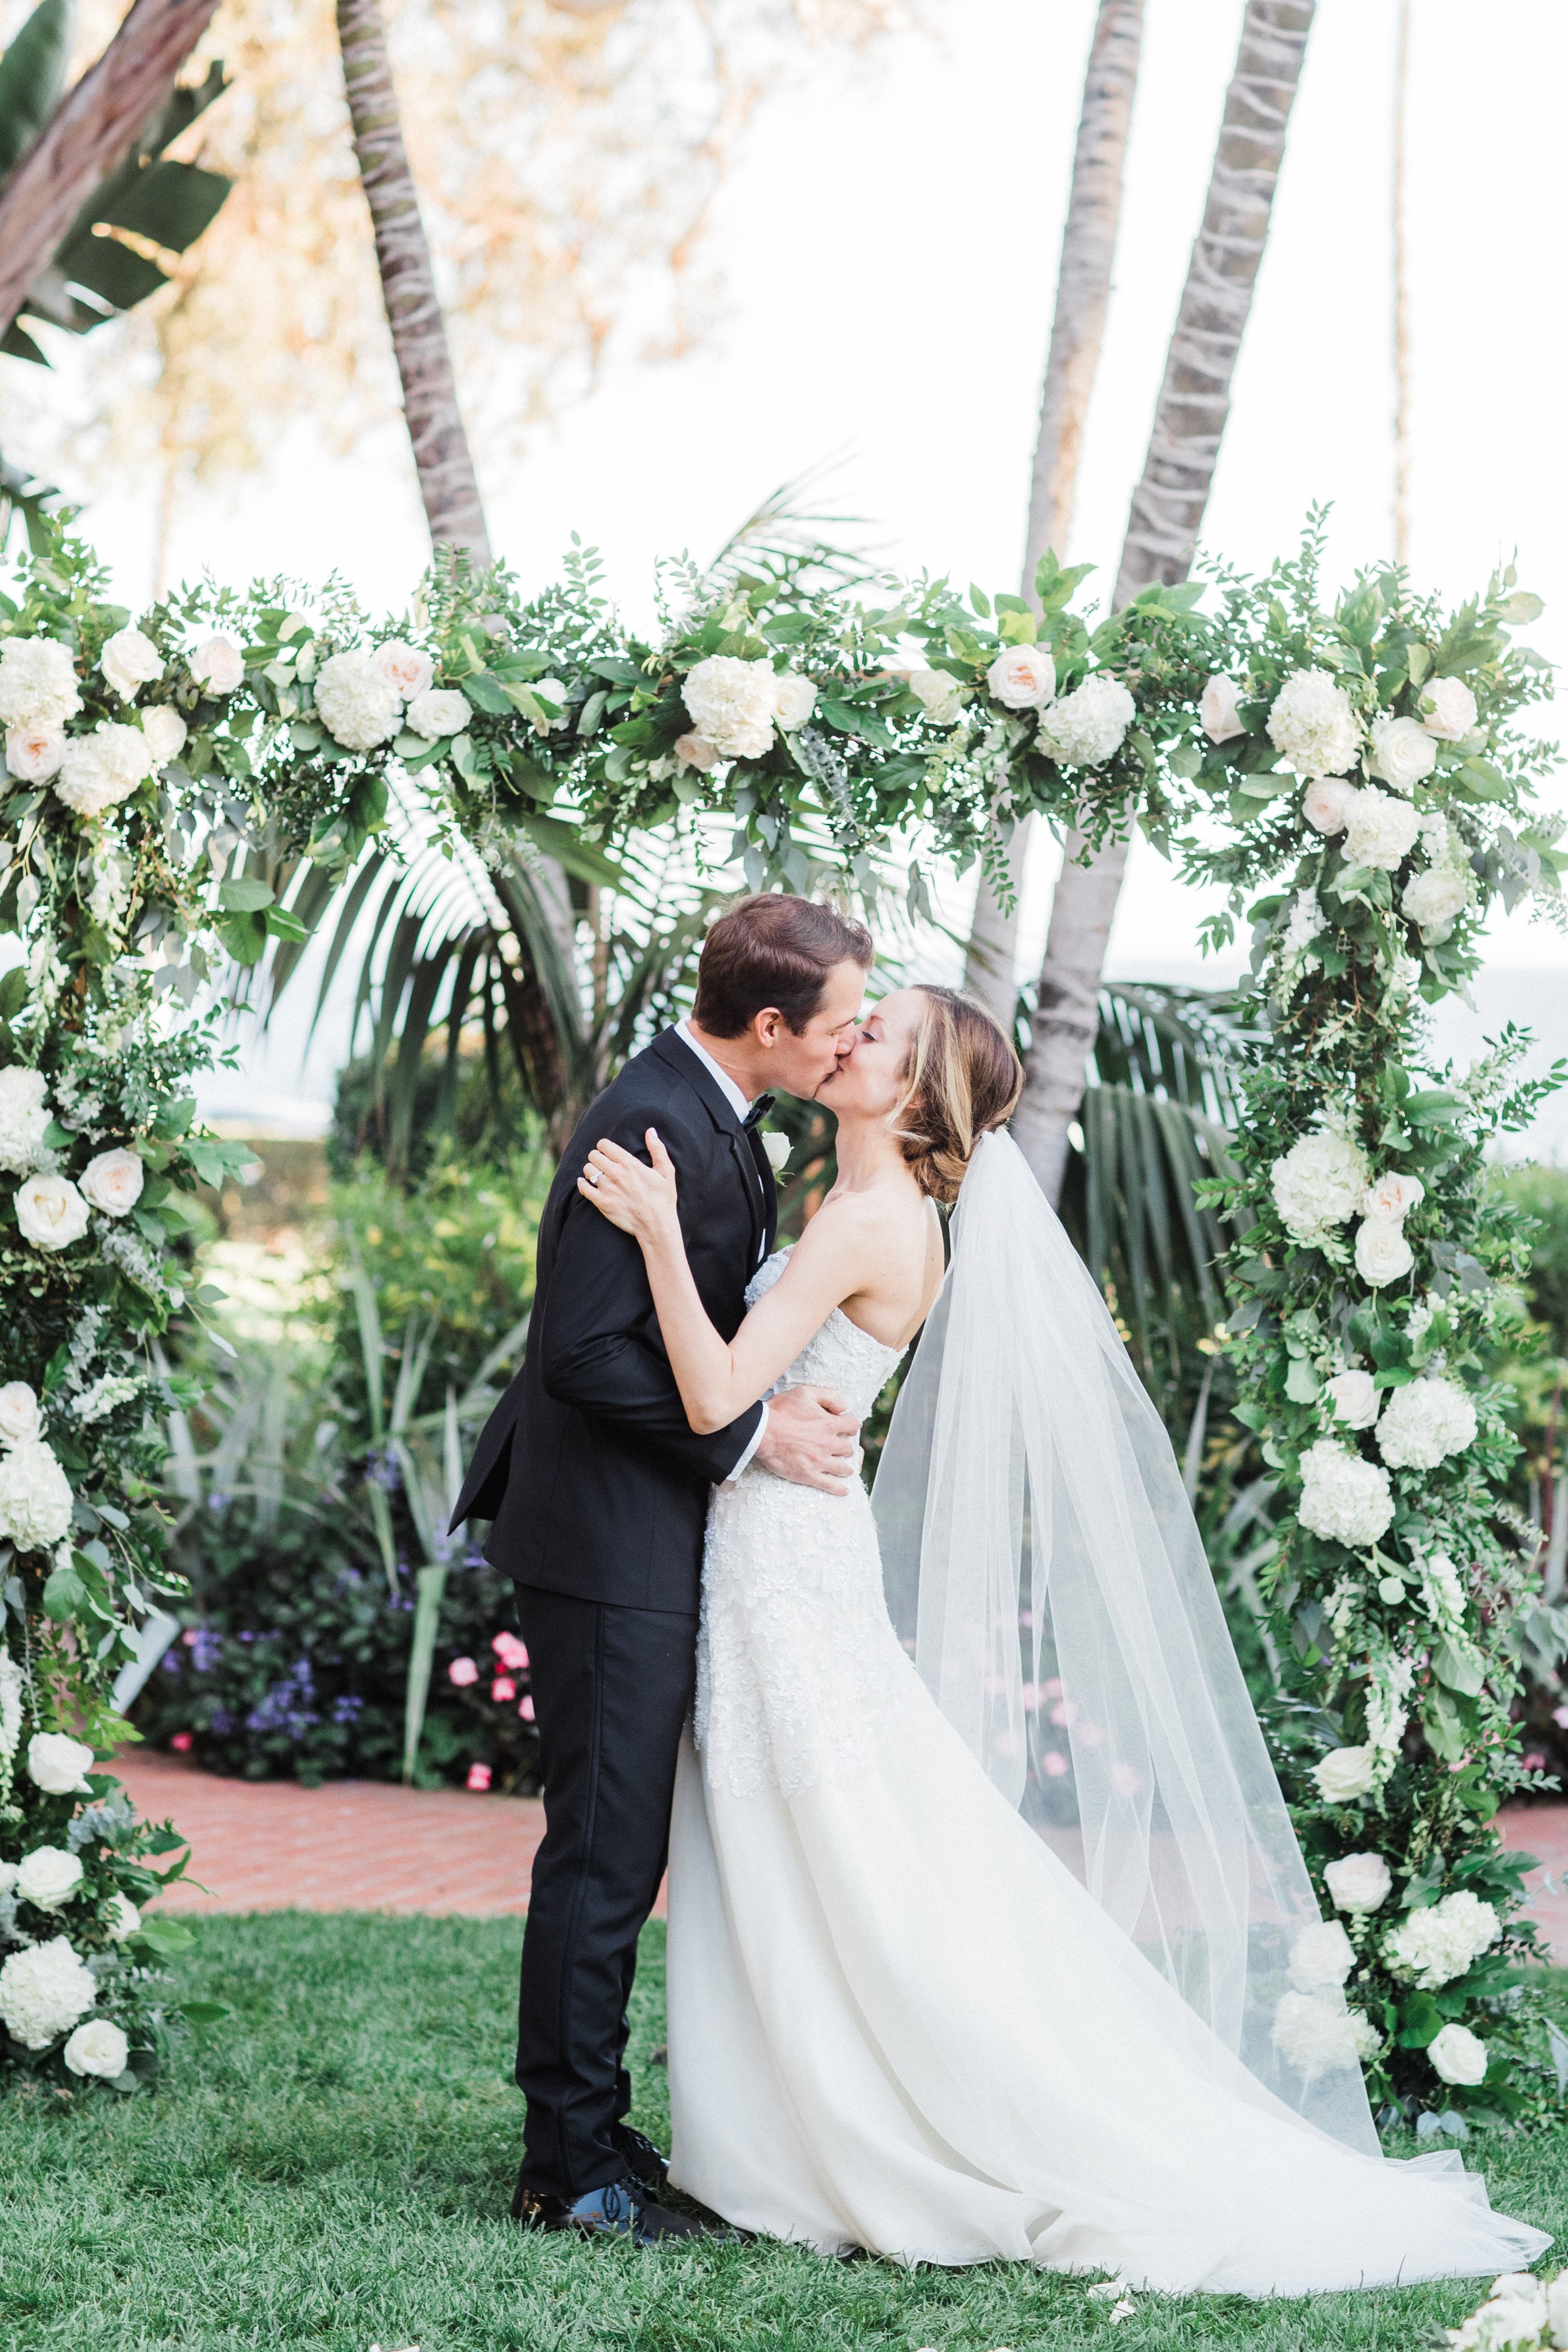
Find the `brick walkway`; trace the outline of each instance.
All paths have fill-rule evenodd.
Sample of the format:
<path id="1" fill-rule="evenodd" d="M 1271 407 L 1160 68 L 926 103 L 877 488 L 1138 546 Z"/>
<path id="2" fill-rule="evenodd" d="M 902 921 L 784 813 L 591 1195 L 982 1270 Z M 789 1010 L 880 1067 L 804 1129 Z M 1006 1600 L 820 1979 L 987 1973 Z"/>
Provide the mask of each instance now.
<path id="1" fill-rule="evenodd" d="M 123 1756 L 116 1769 L 141 1812 L 154 1820 L 171 1816 L 193 1843 L 191 1872 L 211 1893 L 178 1886 L 167 1899 L 170 1908 L 194 1912 L 281 1909 L 368 1910 L 476 1916 L 518 1914 L 526 1911 L 532 1860 L 543 1832 L 542 1806 L 536 1801 L 447 1790 L 420 1791 L 374 1782 L 332 1782 L 312 1791 L 288 1781 L 255 1783 L 213 1776 L 167 1755 L 140 1750 Z M 1559 1961 L 1568 1966 L 1568 1802 L 1520 1809 L 1502 1817 L 1505 1843 L 1538 1855 L 1543 1867 L 1531 1881 L 1534 1918 Z"/>

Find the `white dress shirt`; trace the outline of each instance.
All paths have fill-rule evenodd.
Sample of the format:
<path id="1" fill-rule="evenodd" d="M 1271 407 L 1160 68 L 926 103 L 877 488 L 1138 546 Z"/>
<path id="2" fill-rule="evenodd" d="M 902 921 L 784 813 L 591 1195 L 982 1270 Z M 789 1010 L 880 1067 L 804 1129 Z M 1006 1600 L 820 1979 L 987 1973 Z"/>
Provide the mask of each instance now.
<path id="1" fill-rule="evenodd" d="M 751 1101 L 732 1079 L 695 1038 L 686 1019 L 682 1018 L 676 1025 L 676 1034 L 710 1076 L 740 1120 L 744 1120 L 751 1109 Z M 753 1437 L 721 1487 L 721 1491 L 732 1486 L 751 1463 L 762 1442 L 768 1424 L 768 1406 L 763 1403 L 762 1416 Z"/>

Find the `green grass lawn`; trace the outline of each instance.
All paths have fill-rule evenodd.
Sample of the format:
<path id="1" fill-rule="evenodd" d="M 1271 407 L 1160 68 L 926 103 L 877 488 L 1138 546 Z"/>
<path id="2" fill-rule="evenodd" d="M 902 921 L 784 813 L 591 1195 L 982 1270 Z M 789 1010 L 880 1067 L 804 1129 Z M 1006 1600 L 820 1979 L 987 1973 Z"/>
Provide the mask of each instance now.
<path id="1" fill-rule="evenodd" d="M 26 2089 L 0 2098 L 0 2344 L 5 2351 L 147 2352 L 162 2347 L 383 2352 L 584 2352 L 602 2346 L 662 2352 L 738 2346 L 762 2352 L 830 2352 L 864 2346 L 962 2352 L 1075 2347 L 1114 2336 L 1116 2352 L 1247 2344 L 1277 2352 L 1371 2347 L 1414 2352 L 1479 2299 L 1465 2284 L 1279 2304 L 1149 2297 L 1115 2330 L 1079 2284 L 1004 2265 L 959 2273 L 824 2261 L 795 2249 L 702 2247 L 657 2254 L 521 2233 L 506 2217 L 519 2154 L 521 2102 L 509 2077 L 519 1923 L 290 1915 L 205 1921 L 180 1991 L 228 2002 L 229 2022 L 177 2042 L 161 2090 L 129 2100 Z M 1499 2204 L 1558 2231 L 1568 2231 L 1568 2136 L 1471 2142 Z M 662 2035 L 662 1929 L 647 1930 L 634 2050 L 642 2126 L 664 2137 L 664 2074 L 649 2057 Z"/>

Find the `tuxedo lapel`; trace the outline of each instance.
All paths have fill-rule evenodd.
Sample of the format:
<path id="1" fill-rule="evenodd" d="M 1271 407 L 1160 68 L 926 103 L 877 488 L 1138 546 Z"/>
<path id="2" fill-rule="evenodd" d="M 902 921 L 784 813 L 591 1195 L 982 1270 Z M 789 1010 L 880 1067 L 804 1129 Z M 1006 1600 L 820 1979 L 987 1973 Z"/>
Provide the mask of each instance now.
<path id="1" fill-rule="evenodd" d="M 673 1028 L 660 1034 L 647 1049 L 678 1071 L 693 1088 L 725 1142 L 744 1195 L 750 1231 L 748 1277 L 763 1252 L 764 1240 L 769 1247 L 776 1220 L 776 1189 L 758 1132 L 743 1130 L 731 1107 L 708 1070 Z"/>
<path id="2" fill-rule="evenodd" d="M 761 1248 L 763 1255 L 772 1252 L 776 1234 L 778 1202 L 776 1179 L 759 1129 L 752 1128 L 746 1136 L 760 1181 L 760 1193 L 763 1213 Z"/>

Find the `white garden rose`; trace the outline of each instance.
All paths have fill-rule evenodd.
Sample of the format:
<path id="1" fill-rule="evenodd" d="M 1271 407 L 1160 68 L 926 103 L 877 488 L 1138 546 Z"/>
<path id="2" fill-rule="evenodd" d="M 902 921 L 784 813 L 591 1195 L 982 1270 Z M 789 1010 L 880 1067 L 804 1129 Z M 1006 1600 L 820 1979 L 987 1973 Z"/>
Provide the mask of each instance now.
<path id="1" fill-rule="evenodd" d="M 1422 829 L 1419 815 L 1410 803 L 1370 785 L 1352 794 L 1342 848 L 1346 864 L 1392 871 L 1398 867 L 1414 845 Z"/>
<path id="2" fill-rule="evenodd" d="M 1549 2295 L 1542 2283 L 1528 2273 L 1509 2274 L 1495 2280 L 1489 2298 L 1457 2329 L 1447 2331 L 1447 2340 L 1453 2352 L 1535 2352 L 1548 2326 Z M 1568 2334 L 1552 2333 L 1550 2341 L 1558 2346 L 1568 2345 Z"/>
<path id="3" fill-rule="evenodd" d="M 1405 1235 L 1403 1220 L 1381 1216 L 1368 1216 L 1358 1226 L 1354 1247 L 1354 1261 L 1358 1273 L 1369 1287 L 1379 1288 L 1404 1278 L 1412 1271 L 1415 1263 L 1414 1253 Z"/>
<path id="4" fill-rule="evenodd" d="M 97 1981 L 65 1937 L 59 1936 L 14 1953 L 0 1969 L 0 2016 L 14 2038 L 29 2050 L 41 2050 L 74 2026 L 97 2000 Z"/>
<path id="5" fill-rule="evenodd" d="M 1394 1388 L 1384 1411 L 1377 1433 L 1377 1444 L 1384 1461 L 1394 1467 L 1433 1468 L 1450 1455 L 1466 1450 L 1474 1441 L 1479 1428 L 1475 1407 L 1468 1392 L 1446 1378 L 1429 1375 Z"/>
<path id="6" fill-rule="evenodd" d="M 67 2069 L 79 2076 L 113 2080 L 125 2073 L 129 2057 L 129 2043 L 123 2030 L 108 2019 L 94 2019 L 78 2027 L 68 2040 L 62 2053 Z"/>
<path id="7" fill-rule="evenodd" d="M 1420 694 L 1420 723 L 1429 734 L 1440 740 L 1457 741 L 1469 734 L 1477 726 L 1478 711 L 1474 694 L 1460 678 L 1441 677 L 1429 680 Z"/>
<path id="8" fill-rule="evenodd" d="M 1423 1990 L 1434 1991 L 1462 1976 L 1501 1933 L 1501 1924 L 1495 1907 L 1467 1890 L 1450 1894 L 1430 1906 L 1408 1912 L 1384 1940 L 1384 1958 L 1395 1976 Z"/>
<path id="9" fill-rule="evenodd" d="M 188 668 L 193 678 L 216 695 L 226 695 L 234 691 L 243 683 L 245 669 L 243 650 L 237 641 L 220 633 L 205 640 L 188 657 Z"/>
<path id="10" fill-rule="evenodd" d="M 1568 2269 L 1565 2269 L 1545 2286 L 1547 2322 L 1553 2347 L 1568 2348 Z"/>
<path id="11" fill-rule="evenodd" d="M 673 749 L 681 768 L 692 768 L 704 772 L 710 771 L 722 762 L 723 755 L 713 744 L 693 730 L 676 739 Z"/>
<path id="12" fill-rule="evenodd" d="M 416 732 L 432 741 L 459 733 L 468 725 L 472 709 L 465 696 L 457 690 L 430 688 L 417 695 L 411 700 L 406 714 L 407 724 Z"/>
<path id="13" fill-rule="evenodd" d="M 1295 1240 L 1310 1244 L 1321 1242 L 1335 1227 L 1355 1213 L 1369 1175 L 1364 1156 L 1353 1140 L 1330 1129 L 1305 1136 L 1271 1165 L 1271 1191 L 1283 1224 Z"/>
<path id="14" fill-rule="evenodd" d="M 25 1239 L 40 1247 L 55 1250 L 69 1247 L 87 1231 L 89 1210 L 76 1185 L 70 1180 L 50 1173 L 29 1176 L 13 1195 L 18 1226 Z"/>
<path id="15" fill-rule="evenodd" d="M 1336 1418 L 1351 1430 L 1372 1428 L 1377 1419 L 1381 1399 L 1373 1375 L 1363 1370 L 1347 1370 L 1330 1378 L 1324 1384 L 1325 1393 L 1331 1399 Z"/>
<path id="16" fill-rule="evenodd" d="M 426 654 L 404 641 L 395 639 L 384 642 L 375 648 L 371 659 L 375 671 L 398 695 L 403 701 L 409 702 L 430 689 L 434 674 L 433 663 Z"/>
<path id="17" fill-rule="evenodd" d="M 0 1168 L 21 1175 L 32 1167 L 41 1150 L 50 1118 L 47 1097 L 47 1081 L 40 1072 L 16 1064 L 0 1070 Z"/>
<path id="18" fill-rule="evenodd" d="M 397 731 L 402 717 L 402 702 L 396 688 L 377 669 L 372 657 L 357 650 L 330 656 L 314 679 L 313 693 L 317 712 L 336 740 L 347 749 L 363 751 L 384 742 Z"/>
<path id="19" fill-rule="evenodd" d="M 1419 1179 L 1405 1174 L 1391 1171 L 1370 1181 L 1361 1203 L 1362 1214 L 1368 1216 L 1381 1216 L 1401 1221 L 1425 1199 L 1425 1189 Z"/>
<path id="20" fill-rule="evenodd" d="M 1087 677 L 1076 689 L 1052 705 L 1039 730 L 1039 742 L 1052 756 L 1069 764 L 1094 767 L 1101 764 L 1119 751 L 1137 709 L 1132 695 L 1120 681 L 1102 673 Z"/>
<path id="21" fill-rule="evenodd" d="M 105 1910 L 105 1925 L 111 1940 L 122 1944 L 140 1932 L 142 1920 L 138 1906 L 123 1894 L 116 1893 L 110 1896 Z"/>
<path id="22" fill-rule="evenodd" d="M 797 672 L 786 671 L 775 676 L 773 714 L 777 725 L 784 732 L 791 732 L 805 725 L 811 718 L 815 709 L 817 691 L 814 681 Z"/>
<path id="23" fill-rule="evenodd" d="M 153 642 L 132 625 L 109 637 L 100 655 L 100 667 L 105 678 L 122 701 L 132 702 L 140 687 L 161 677 L 164 665 L 163 656 Z"/>
<path id="24" fill-rule="evenodd" d="M 57 1545 L 68 1534 L 72 1517 L 71 1486 L 51 1448 L 39 1442 L 20 1442 L 10 1446 L 0 1459 L 0 1534 L 23 1550 L 43 1550 Z"/>
<path id="25" fill-rule="evenodd" d="M 1009 646 L 993 661 L 987 672 L 987 687 L 993 698 L 1010 709 L 1040 709 L 1052 701 L 1056 692 L 1056 668 L 1052 656 L 1036 644 Z"/>
<path id="26" fill-rule="evenodd" d="M 30 1780 L 47 1795 L 89 1794 L 87 1775 L 95 1760 L 92 1747 L 64 1733 L 37 1733 L 29 1741 L 26 1768 Z"/>
<path id="27" fill-rule="evenodd" d="M 1278 2004 L 1271 2032 L 1272 2043 L 1294 2072 L 1309 2080 L 1323 2072 L 1347 2068 L 1358 2063 L 1363 2049 L 1363 2037 L 1355 2021 L 1361 2013 L 1348 2011 L 1335 2001 L 1296 1990 L 1284 1994 Z"/>
<path id="28" fill-rule="evenodd" d="M 1363 1549 L 1378 1541 L 1394 1517 L 1394 1502 L 1387 1470 L 1365 1461 L 1331 1439 L 1320 1439 L 1301 1457 L 1302 1493 L 1297 1514 L 1301 1525 L 1325 1539 L 1337 1541 L 1351 1549 Z"/>
<path id="29" fill-rule="evenodd" d="M 52 785 L 57 796 L 79 815 L 91 818 L 125 801 L 153 772 L 153 760 L 145 734 L 140 727 L 100 720 L 91 733 L 68 739 L 64 750 L 60 770 Z"/>
<path id="30" fill-rule="evenodd" d="M 1321 1759 L 1311 1773 L 1325 1801 L 1336 1804 L 1352 1803 L 1371 1791 L 1375 1779 L 1375 1756 L 1370 1746 L 1360 1745 L 1334 1749 Z"/>
<path id="31" fill-rule="evenodd" d="M 1456 2021 L 1444 2026 L 1427 2047 L 1427 2055 L 1434 2069 L 1444 2082 L 1454 2085 L 1477 2086 L 1484 2080 L 1488 2063 L 1486 2045 L 1472 2031 Z"/>
<path id="32" fill-rule="evenodd" d="M 30 1385 L 23 1381 L 12 1381 L 0 1387 L 0 1444 L 7 1447 L 19 1443 L 40 1443 L 42 1433 L 42 1419 L 37 1396 Z"/>
<path id="33" fill-rule="evenodd" d="M 142 727 L 154 766 L 160 769 L 177 757 L 187 740 L 188 730 L 183 715 L 166 704 L 155 704 L 144 709 L 142 715 Z"/>
<path id="34" fill-rule="evenodd" d="M 1401 910 L 1426 934 L 1446 930 L 1470 901 L 1473 892 L 1472 877 L 1468 870 L 1439 866 L 1426 868 L 1413 876 L 1401 895 Z"/>
<path id="35" fill-rule="evenodd" d="M 1299 1990 L 1308 1992 L 1331 1990 L 1342 1986 L 1355 1962 L 1355 1951 L 1342 1926 L 1337 1921 L 1316 1921 L 1300 1931 L 1291 1944 L 1289 1968 L 1291 1985 Z"/>
<path id="36" fill-rule="evenodd" d="M 1317 779 L 1307 785 L 1302 805 L 1304 817 L 1320 834 L 1330 837 L 1345 830 L 1356 789 L 1342 779 Z"/>
<path id="37" fill-rule="evenodd" d="M 793 1147 L 789 1135 L 777 1131 L 769 1131 L 762 1137 L 763 1149 L 771 1168 L 775 1175 L 781 1174 L 788 1161 Z"/>
<path id="38" fill-rule="evenodd" d="M 1352 765 L 1359 747 L 1359 730 L 1350 699 L 1328 671 L 1297 671 L 1284 679 L 1267 720 L 1267 731 L 1278 750 L 1298 774 L 1310 778 L 1340 776 Z"/>
<path id="39" fill-rule="evenodd" d="M 18 1869 L 16 1889 L 18 1897 L 47 1912 L 58 1911 L 72 1900 L 81 1884 L 85 1872 L 78 1855 L 59 1848 L 43 1845 L 23 1857 Z"/>
<path id="40" fill-rule="evenodd" d="M 80 1181 L 80 1192 L 91 1206 L 110 1216 L 123 1217 L 133 1208 L 142 1191 L 144 1177 L 143 1162 L 135 1152 L 122 1149 L 114 1149 L 96 1156 L 84 1170 Z"/>
<path id="41" fill-rule="evenodd" d="M 70 648 L 54 639 L 9 637 L 0 644 L 0 723 L 7 728 L 59 727 L 82 708 Z"/>
<path id="42" fill-rule="evenodd" d="M 1200 701 L 1199 715 L 1202 725 L 1212 741 L 1221 743 L 1246 733 L 1247 730 L 1239 716 L 1237 690 L 1235 681 L 1226 676 L 1215 676 L 1208 680 Z"/>
<path id="43" fill-rule="evenodd" d="M 1399 793 L 1409 795 L 1415 784 L 1432 772 L 1436 761 L 1436 747 L 1430 733 L 1412 718 L 1385 716 L 1373 722 L 1371 733 L 1371 752 L 1368 763 L 1369 772 L 1382 779 Z"/>
<path id="44" fill-rule="evenodd" d="M 5 737 L 5 761 L 10 775 L 22 782 L 48 782 L 59 771 L 68 740 L 62 728 L 49 723 L 10 727 Z"/>
<path id="45" fill-rule="evenodd" d="M 908 681 L 910 689 L 921 703 L 927 719 L 934 725 L 950 725 L 960 717 L 967 694 L 966 687 L 948 672 L 922 667 L 911 673 Z"/>
<path id="46" fill-rule="evenodd" d="M 766 660 L 747 661 L 735 656 L 712 656 L 696 665 L 683 681 L 682 697 L 695 731 L 726 759 L 763 757 L 773 744 L 775 674 Z"/>
<path id="47" fill-rule="evenodd" d="M 1328 1864 L 1323 1873 L 1325 1884 L 1336 1908 L 1354 1916 L 1366 1916 L 1381 1907 L 1392 1890 L 1393 1878 L 1384 1856 L 1370 1852 L 1347 1854 Z"/>

